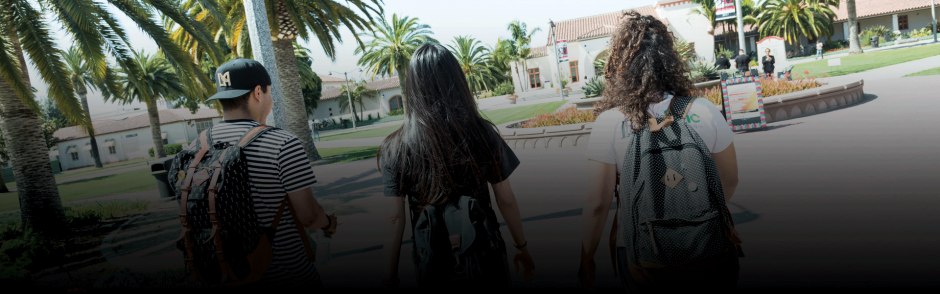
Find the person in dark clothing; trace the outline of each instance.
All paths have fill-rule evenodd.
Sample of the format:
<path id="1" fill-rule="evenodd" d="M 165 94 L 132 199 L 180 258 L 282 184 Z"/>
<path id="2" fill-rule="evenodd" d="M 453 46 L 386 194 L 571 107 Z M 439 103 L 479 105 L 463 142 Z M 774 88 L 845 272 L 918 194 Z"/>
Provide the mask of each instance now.
<path id="1" fill-rule="evenodd" d="M 774 65 L 775 61 L 774 56 L 770 55 L 771 51 L 769 48 L 765 50 L 765 56 L 763 56 L 761 61 L 762 61 L 764 73 L 767 77 L 773 77 L 774 70 L 775 66 Z"/>
<path id="2" fill-rule="evenodd" d="M 743 73 L 745 73 L 749 72 L 749 68 L 750 58 L 746 53 L 745 55 L 745 51 L 742 49 L 743 50 L 739 50 L 740 54 L 739 56 L 735 57 L 735 63 L 737 70 Z"/>
<path id="3" fill-rule="evenodd" d="M 723 54 L 721 54 L 719 58 L 717 60 L 715 65 L 716 65 L 718 70 L 725 70 L 730 68 L 731 67 L 730 60 Z"/>

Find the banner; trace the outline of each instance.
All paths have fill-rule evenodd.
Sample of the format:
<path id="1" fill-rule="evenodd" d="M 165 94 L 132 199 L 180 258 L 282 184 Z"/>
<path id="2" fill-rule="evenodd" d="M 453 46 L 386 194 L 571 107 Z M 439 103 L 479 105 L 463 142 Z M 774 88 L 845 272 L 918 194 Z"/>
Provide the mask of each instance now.
<path id="1" fill-rule="evenodd" d="M 766 127 L 766 119 L 761 89 L 760 80 L 754 77 L 744 77 L 742 78 L 737 78 L 722 80 L 722 92 L 726 119 L 734 131 L 754 129 L 758 129 Z"/>
<path id="2" fill-rule="evenodd" d="M 716 16 L 715 20 L 718 21 L 729 19 L 735 19 L 736 17 L 735 0 L 714 0 L 716 12 L 715 15 Z"/>
<path id="3" fill-rule="evenodd" d="M 567 40 L 558 40 L 560 41 L 556 41 L 556 47 L 557 49 L 556 56 L 558 56 L 558 62 L 566 62 L 570 59 L 568 59 Z"/>

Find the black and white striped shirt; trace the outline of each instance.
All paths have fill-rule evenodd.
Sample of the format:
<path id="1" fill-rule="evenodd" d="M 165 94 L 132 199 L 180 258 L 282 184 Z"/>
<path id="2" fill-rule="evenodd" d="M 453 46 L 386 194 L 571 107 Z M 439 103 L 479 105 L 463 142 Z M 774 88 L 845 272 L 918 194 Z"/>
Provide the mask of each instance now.
<path id="1" fill-rule="evenodd" d="M 317 182 L 305 152 L 299 140 L 286 130 L 277 129 L 268 131 L 243 148 L 248 165 L 250 187 L 255 209 L 262 226 L 270 226 L 276 214 L 280 203 L 287 193 L 310 187 Z M 273 252 L 273 263 L 258 284 L 268 285 L 310 287 L 320 283 L 320 277 L 313 263 L 308 259 L 300 236 L 289 210 L 285 209 L 277 229 L 272 246 Z M 260 124 L 252 120 L 225 120 L 210 129 L 210 139 L 214 142 L 224 141 L 234 145 L 250 130 Z M 190 144 L 188 150 L 199 150 L 200 143 L 198 139 Z"/>

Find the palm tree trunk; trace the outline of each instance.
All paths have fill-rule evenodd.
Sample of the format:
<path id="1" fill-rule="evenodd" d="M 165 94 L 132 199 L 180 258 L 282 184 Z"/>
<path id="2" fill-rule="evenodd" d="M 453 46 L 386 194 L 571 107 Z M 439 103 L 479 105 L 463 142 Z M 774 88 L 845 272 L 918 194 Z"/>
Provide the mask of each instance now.
<path id="1" fill-rule="evenodd" d="M 67 231 L 68 224 L 61 202 L 42 131 L 39 116 L 25 105 L 7 82 L 0 80 L 0 128 L 4 135 L 5 144 L 13 169 L 23 225 L 42 235 L 55 236 Z M 15 34 L 10 39 L 22 69 L 24 82 L 29 86 L 29 79 L 26 73 L 27 66 L 18 39 Z"/>
<path id="2" fill-rule="evenodd" d="M 360 121 L 363 121 L 364 119 L 364 104 L 361 99 L 362 99 L 361 97 L 359 102 L 360 106 L 360 110 L 359 108 L 360 114 L 359 112 Z"/>
<path id="3" fill-rule="evenodd" d="M 855 0 L 848 0 L 846 1 L 848 16 L 848 21 L 845 25 L 849 25 L 849 34 L 850 48 L 849 55 L 859 54 L 864 53 L 861 47 L 859 38 L 859 34 L 857 24 L 857 20 Z"/>
<path id="4" fill-rule="evenodd" d="M 519 64 L 520 63 L 516 62 L 516 70 L 517 78 L 519 79 L 520 83 L 520 90 L 525 91 L 525 89 L 524 85 L 526 85 L 526 81 L 523 81 L 519 72 Z"/>
<path id="5" fill-rule="evenodd" d="M 312 134 L 307 122 L 308 118 L 305 105 L 303 99 L 302 86 L 294 52 L 293 39 L 280 39 L 273 42 L 273 46 L 275 55 L 281 87 L 282 94 L 281 101 L 283 110 L 286 117 L 287 126 L 278 126 L 287 130 L 299 139 L 307 155 L 309 161 L 313 161 L 321 159 L 314 144 Z"/>
<path id="6" fill-rule="evenodd" d="M 5 178 L 4 180 L 1 174 L 0 177 L 0 193 L 8 193 L 9 191 L 8 187 L 5 184 Z"/>
<path id="7" fill-rule="evenodd" d="M 100 159 L 100 155 L 95 137 L 95 132 L 93 126 L 89 126 L 86 130 L 89 136 L 92 155 L 94 159 L 96 169 L 97 168 L 102 168 L 103 167 L 102 163 Z M 90 119 L 90 110 L 88 105 L 87 94 L 87 90 L 84 85 L 78 84 L 79 89 L 78 93 L 82 103 L 85 112 L 85 116 Z"/>
<path id="8" fill-rule="evenodd" d="M 408 100 L 406 90 L 406 83 L 404 70 L 402 65 L 398 64 L 400 65 L 395 69 L 398 74 L 398 78 L 400 86 L 402 99 L 403 112 L 407 113 L 408 104 Z"/>
<path id="9" fill-rule="evenodd" d="M 154 97 L 153 99 L 146 101 L 146 103 L 150 125 L 152 135 L 152 139 L 154 146 L 154 154 L 155 158 L 161 158 L 166 156 L 162 139 L 161 124 L 160 126 L 158 107 Z"/>

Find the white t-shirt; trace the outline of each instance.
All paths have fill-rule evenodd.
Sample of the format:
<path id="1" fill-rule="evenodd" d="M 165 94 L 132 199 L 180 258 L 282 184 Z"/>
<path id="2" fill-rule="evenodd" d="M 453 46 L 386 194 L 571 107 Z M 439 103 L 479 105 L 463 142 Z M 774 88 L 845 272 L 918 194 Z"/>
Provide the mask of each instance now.
<path id="1" fill-rule="evenodd" d="M 594 122 L 586 153 L 587 159 L 610 164 L 616 164 L 618 174 L 633 133 L 632 128 L 633 123 L 620 110 L 612 109 L 600 114 Z M 704 98 L 699 98 L 694 101 L 686 120 L 704 141 L 711 153 L 718 153 L 726 149 L 733 142 L 734 132 L 718 108 L 711 102 Z M 668 94 L 662 102 L 650 105 L 650 111 L 654 116 L 662 118 L 673 96 Z"/>
<path id="2" fill-rule="evenodd" d="M 817 43 L 817 49 L 821 49 L 823 48 L 823 44 L 821 43 Z"/>

